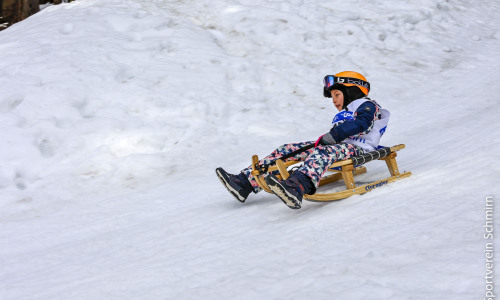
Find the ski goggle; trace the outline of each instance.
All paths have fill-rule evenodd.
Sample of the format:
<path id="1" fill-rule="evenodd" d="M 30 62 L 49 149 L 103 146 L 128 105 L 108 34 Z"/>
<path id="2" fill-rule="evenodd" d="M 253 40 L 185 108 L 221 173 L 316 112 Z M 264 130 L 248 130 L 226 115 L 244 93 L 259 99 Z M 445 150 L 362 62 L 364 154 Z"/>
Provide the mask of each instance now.
<path id="1" fill-rule="evenodd" d="M 326 76 L 325 76 L 323 81 L 325 89 L 327 89 L 334 85 L 335 83 L 344 84 L 351 84 L 366 88 L 369 92 L 370 86 L 369 82 L 360 79 L 349 77 L 339 77 L 332 75 L 328 75 Z"/>

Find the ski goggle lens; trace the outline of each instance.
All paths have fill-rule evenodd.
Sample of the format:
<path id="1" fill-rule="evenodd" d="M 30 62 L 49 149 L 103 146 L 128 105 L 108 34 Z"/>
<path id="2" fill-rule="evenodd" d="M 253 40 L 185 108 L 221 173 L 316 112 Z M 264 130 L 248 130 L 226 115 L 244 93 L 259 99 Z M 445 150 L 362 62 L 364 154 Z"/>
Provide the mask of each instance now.
<path id="1" fill-rule="evenodd" d="M 331 75 L 327 75 L 326 77 L 325 75 L 323 82 L 324 82 L 324 86 L 327 88 L 328 88 L 334 84 L 335 82 L 335 76 Z"/>

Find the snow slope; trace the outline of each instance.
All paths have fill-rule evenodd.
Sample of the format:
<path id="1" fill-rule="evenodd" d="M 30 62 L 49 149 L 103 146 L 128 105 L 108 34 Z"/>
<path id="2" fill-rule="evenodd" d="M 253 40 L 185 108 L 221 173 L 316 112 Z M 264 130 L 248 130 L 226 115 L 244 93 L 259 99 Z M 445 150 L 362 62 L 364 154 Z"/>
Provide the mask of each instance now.
<path id="1" fill-rule="evenodd" d="M 486 196 L 499 197 L 500 164 L 495 156 L 500 150 L 499 98 L 500 4 L 493 0 L 383 1 L 379 0 L 337 3 L 321 1 L 211 1 L 79 0 L 72 3 L 50 7 L 0 33 L 0 262 L 0 299 L 306 299 L 481 299 L 485 292 L 484 205 Z M 413 171 L 412 177 L 348 200 L 325 204 L 306 202 L 301 210 L 292 211 L 271 194 L 252 195 L 243 205 L 232 198 L 215 177 L 214 168 L 221 166 L 234 173 L 249 164 L 251 154 L 265 155 L 283 143 L 315 139 L 328 130 L 335 108 L 322 95 L 322 76 L 344 70 L 356 70 L 366 75 L 372 86 L 371 96 L 392 112 L 390 125 L 382 140 L 385 145 L 406 144 L 398 159 L 401 169 Z M 368 177 L 385 174 L 383 163 L 370 163 Z"/>

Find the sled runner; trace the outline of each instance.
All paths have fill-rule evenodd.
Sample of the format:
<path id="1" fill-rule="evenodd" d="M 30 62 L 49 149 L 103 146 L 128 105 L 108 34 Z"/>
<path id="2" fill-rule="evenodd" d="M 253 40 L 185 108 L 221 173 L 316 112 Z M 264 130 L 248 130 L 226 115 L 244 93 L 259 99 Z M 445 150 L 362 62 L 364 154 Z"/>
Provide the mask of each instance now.
<path id="1" fill-rule="evenodd" d="M 396 161 L 397 151 L 405 148 L 405 144 L 401 144 L 391 147 L 383 147 L 368 153 L 349 159 L 335 162 L 329 167 L 328 171 L 335 173 L 322 178 L 318 186 L 323 186 L 341 180 L 345 183 L 346 189 L 342 191 L 331 193 L 316 193 L 313 195 L 304 195 L 303 199 L 320 202 L 326 202 L 338 200 L 346 198 L 355 194 L 363 194 L 376 188 L 397 180 L 410 176 L 412 172 L 406 172 L 400 173 Z M 252 156 L 252 174 L 255 178 L 259 186 L 267 192 L 272 193 L 264 180 L 263 175 L 274 171 L 280 171 L 278 177 L 282 179 L 287 179 L 290 175 L 287 168 L 294 164 L 300 163 L 300 161 L 290 161 L 284 162 L 280 159 L 276 160 L 272 165 L 259 165 L 258 155 Z M 354 179 L 356 175 L 362 174 L 367 172 L 366 168 L 362 165 L 374 160 L 383 160 L 385 161 L 391 176 L 365 184 L 357 186 Z"/>

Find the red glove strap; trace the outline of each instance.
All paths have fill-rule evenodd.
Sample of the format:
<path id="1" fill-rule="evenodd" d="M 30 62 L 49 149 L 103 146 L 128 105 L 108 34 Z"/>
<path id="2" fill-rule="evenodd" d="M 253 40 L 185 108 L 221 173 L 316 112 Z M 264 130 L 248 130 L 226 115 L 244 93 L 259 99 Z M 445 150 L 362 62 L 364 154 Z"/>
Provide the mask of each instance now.
<path id="1" fill-rule="evenodd" d="M 319 145 L 321 138 L 325 135 L 321 135 L 317 140 L 315 143 L 314 147 L 317 147 Z"/>

